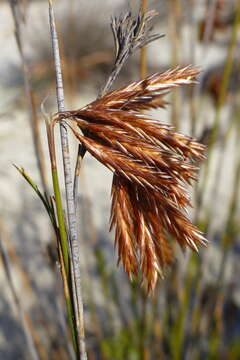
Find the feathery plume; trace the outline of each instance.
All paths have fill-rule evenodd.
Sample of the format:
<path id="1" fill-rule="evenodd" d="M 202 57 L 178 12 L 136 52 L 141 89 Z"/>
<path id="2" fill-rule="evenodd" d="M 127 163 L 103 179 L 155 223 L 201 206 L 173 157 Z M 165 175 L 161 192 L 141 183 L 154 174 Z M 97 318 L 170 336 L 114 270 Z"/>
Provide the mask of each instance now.
<path id="1" fill-rule="evenodd" d="M 151 75 L 143 80 L 134 82 L 120 89 L 111 92 L 81 109 L 59 113 L 59 118 L 65 118 L 75 135 L 91 154 L 114 173 L 112 188 L 112 200 L 110 229 L 115 228 L 115 242 L 118 249 L 118 257 L 129 276 L 136 276 L 141 272 L 143 281 L 147 283 L 148 291 L 153 291 L 157 281 L 158 275 L 163 276 L 163 269 L 171 264 L 174 258 L 168 235 L 174 237 L 182 248 L 189 247 L 196 251 L 201 244 L 205 245 L 206 241 L 202 234 L 190 221 L 187 214 L 187 206 L 191 205 L 187 190 L 185 186 L 193 180 L 197 180 L 198 167 L 194 163 L 204 159 L 205 147 L 190 137 L 175 132 L 171 126 L 161 123 L 142 114 L 142 110 L 160 107 L 164 107 L 166 103 L 162 96 L 170 89 L 180 85 L 194 84 L 199 70 L 189 66 Z M 77 129 L 71 126 L 71 120 L 77 124 Z"/>
<path id="2" fill-rule="evenodd" d="M 156 40 L 164 36 L 159 34 L 152 34 L 153 27 L 151 24 L 152 19 L 158 14 L 156 11 L 153 10 L 143 13 L 140 11 L 135 17 L 130 10 L 120 15 L 119 17 L 113 17 L 112 20 L 111 25 L 115 46 L 115 59 L 114 63 L 113 68 L 107 82 L 103 88 L 100 92 L 99 97 L 100 97 L 106 94 L 120 71 L 122 67 L 132 53 L 151 42 Z"/>
<path id="3" fill-rule="evenodd" d="M 164 35 L 156 34 L 151 34 L 153 27 L 151 24 L 152 19 L 158 14 L 155 10 L 151 10 L 144 13 L 140 12 L 135 16 L 133 16 L 131 11 L 127 11 L 126 13 L 122 14 L 118 17 L 113 17 L 112 19 L 111 26 L 113 34 L 115 46 L 115 63 L 119 63 L 122 62 L 122 58 L 128 57 L 130 53 L 134 52 L 135 50 L 144 46 L 157 39 L 161 38 Z"/>

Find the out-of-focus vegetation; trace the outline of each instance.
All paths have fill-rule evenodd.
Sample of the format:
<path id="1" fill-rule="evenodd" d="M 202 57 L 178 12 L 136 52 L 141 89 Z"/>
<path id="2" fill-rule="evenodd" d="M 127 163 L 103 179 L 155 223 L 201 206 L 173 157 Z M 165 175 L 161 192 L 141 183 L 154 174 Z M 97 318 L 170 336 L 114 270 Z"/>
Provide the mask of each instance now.
<path id="1" fill-rule="evenodd" d="M 199 254 L 188 253 L 183 257 L 180 252 L 173 267 L 169 269 L 152 297 L 148 297 L 137 281 L 130 282 L 116 265 L 111 241 L 103 229 L 96 228 L 92 209 L 94 196 L 88 198 L 82 186 L 78 210 L 80 222 L 81 242 L 88 245 L 83 246 L 81 256 L 85 259 L 82 271 L 82 282 L 87 319 L 86 324 L 86 335 L 89 360 L 114 360 L 196 359 L 227 359 L 236 360 L 240 358 L 240 321 L 239 248 L 240 244 L 239 205 L 240 173 L 240 59 L 239 55 L 240 37 L 240 1 L 215 0 L 203 1 L 170 0 L 158 2 L 149 2 L 148 7 L 157 8 L 160 14 L 156 21 L 156 29 L 160 28 L 167 36 L 168 56 L 164 55 L 164 63 L 153 62 L 149 57 L 162 52 L 160 40 L 151 46 L 151 53 L 147 49 L 148 73 L 166 67 L 191 63 L 201 66 L 203 70 L 198 85 L 184 92 L 174 91 L 169 98 L 170 104 L 167 109 L 170 115 L 170 120 L 179 130 L 183 128 L 208 146 L 208 158 L 201 168 L 199 185 L 195 186 L 193 218 L 209 240 L 208 248 L 200 250 Z M 72 98 L 89 86 L 93 90 L 97 89 L 110 71 L 113 57 L 109 27 L 101 13 L 101 6 L 90 7 L 88 13 L 83 3 L 77 6 L 77 1 L 68 1 L 64 11 L 59 16 L 59 35 L 64 66 L 65 86 L 66 97 Z M 56 289 L 56 307 L 61 309 L 56 314 L 56 324 L 49 325 L 47 317 L 40 319 L 30 315 L 22 315 L 25 320 L 17 324 L 11 323 L 2 326 L 28 327 L 26 336 L 30 336 L 39 359 L 68 359 L 71 355 L 71 347 L 66 339 L 66 331 L 61 314 L 63 307 L 60 290 Z M 27 37 L 30 46 L 34 46 L 34 51 L 28 62 L 33 96 L 35 100 L 34 107 L 38 109 L 43 98 L 54 83 L 49 42 L 44 32 L 37 37 Z M 4 245 L 4 253 L 12 264 L 11 277 L 17 274 L 24 286 L 24 291 L 19 292 L 19 296 L 24 303 L 24 295 L 36 297 L 28 272 L 22 265 L 6 230 L 1 230 L 1 241 Z M 118 83 L 125 83 L 139 76 L 139 58 L 134 57 L 124 69 Z M 19 1 L 25 23 L 30 23 L 28 8 L 39 2 Z M 56 261 L 54 240 L 47 248 L 49 258 L 46 262 L 47 268 Z M 22 71 L 16 65 L 10 79 L 12 84 Z M 53 339 L 45 346 L 46 337 Z M 2 229 L 6 228 L 2 219 L 0 225 Z M 33 137 L 39 136 L 37 132 L 33 130 Z M 113 11 L 119 11 L 124 7 L 120 6 Z M 9 287 L 13 285 L 8 277 Z M 22 109 L 24 97 L 20 101 Z M 56 272 L 55 265 L 50 270 Z M 20 300 L 16 297 L 16 307 Z M 226 165 L 231 162 L 230 170 Z M 226 195 L 222 196 L 223 187 Z M 108 8 L 110 14 L 111 4 Z"/>

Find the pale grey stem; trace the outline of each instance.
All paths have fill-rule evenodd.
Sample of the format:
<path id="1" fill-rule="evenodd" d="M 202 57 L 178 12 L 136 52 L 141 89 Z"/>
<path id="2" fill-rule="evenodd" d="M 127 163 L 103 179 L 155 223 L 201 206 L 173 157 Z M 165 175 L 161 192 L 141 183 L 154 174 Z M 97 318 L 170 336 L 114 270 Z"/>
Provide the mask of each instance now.
<path id="1" fill-rule="evenodd" d="M 81 288 L 81 276 L 80 272 L 79 249 L 76 226 L 76 217 L 71 170 L 67 131 L 63 121 L 60 124 L 60 130 L 63 162 L 64 166 L 64 173 L 66 193 L 67 213 L 69 235 L 70 249 L 70 256 L 72 276 L 72 283 L 74 304 L 74 308 L 78 337 L 79 353 L 81 360 L 86 360 L 87 358 L 85 342 L 84 329 L 83 308 L 83 304 Z M 58 40 L 56 29 L 53 9 L 51 0 L 49 0 L 49 16 L 53 53 L 56 75 L 56 91 L 58 107 L 58 111 L 62 113 L 65 109 L 64 102 L 64 93 L 62 76 Z"/>
<path id="2" fill-rule="evenodd" d="M 15 37 L 16 41 L 22 64 L 23 71 L 24 85 L 26 96 L 27 97 L 30 121 L 33 143 L 36 157 L 41 179 L 42 185 L 45 192 L 48 193 L 48 190 L 46 174 L 43 151 L 41 142 L 40 138 L 39 129 L 38 119 L 31 85 L 29 70 L 25 56 L 22 43 L 22 37 L 20 13 L 18 2 L 14 0 L 9 0 L 10 5 L 14 22 L 15 30 Z"/>
<path id="3" fill-rule="evenodd" d="M 13 278 L 11 268 L 9 257 L 4 245 L 2 239 L 0 239 L 0 254 L 2 258 L 2 262 L 3 266 L 8 282 L 11 292 L 13 297 L 14 303 L 18 312 L 18 315 L 20 319 L 23 329 L 27 344 L 30 355 L 33 360 L 40 360 L 37 350 L 35 346 L 33 338 L 27 322 L 26 319 L 24 311 L 22 307 L 21 301 L 17 293 L 13 282 Z"/>

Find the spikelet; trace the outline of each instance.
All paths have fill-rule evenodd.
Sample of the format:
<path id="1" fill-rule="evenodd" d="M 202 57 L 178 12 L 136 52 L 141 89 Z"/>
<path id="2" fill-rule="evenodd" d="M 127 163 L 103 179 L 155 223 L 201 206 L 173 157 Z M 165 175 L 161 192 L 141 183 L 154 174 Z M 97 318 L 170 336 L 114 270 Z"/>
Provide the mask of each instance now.
<path id="1" fill-rule="evenodd" d="M 69 111 L 59 114 L 59 118 L 65 118 L 77 138 L 96 159 L 113 171 L 112 198 L 110 229 L 115 228 L 115 242 L 118 249 L 118 257 L 129 276 L 136 276 L 140 273 L 148 288 L 149 292 L 154 290 L 159 275 L 162 276 L 164 268 L 172 263 L 174 258 L 168 238 L 169 234 L 174 237 L 182 248 L 189 247 L 196 251 L 201 244 L 205 245 L 206 241 L 199 230 L 192 224 L 187 215 L 187 206 L 191 205 L 187 191 L 185 186 L 197 178 L 198 168 L 195 163 L 204 159 L 205 147 L 192 138 L 175 132 L 171 126 L 161 123 L 142 114 L 142 110 L 166 106 L 163 95 L 170 89 L 180 85 L 186 85 L 195 83 L 195 78 L 199 71 L 191 66 L 175 69 L 152 75 L 143 80 L 134 82 L 118 90 L 113 91 L 83 108 L 75 111 Z M 78 124 L 77 129 L 71 126 L 71 120 Z"/>

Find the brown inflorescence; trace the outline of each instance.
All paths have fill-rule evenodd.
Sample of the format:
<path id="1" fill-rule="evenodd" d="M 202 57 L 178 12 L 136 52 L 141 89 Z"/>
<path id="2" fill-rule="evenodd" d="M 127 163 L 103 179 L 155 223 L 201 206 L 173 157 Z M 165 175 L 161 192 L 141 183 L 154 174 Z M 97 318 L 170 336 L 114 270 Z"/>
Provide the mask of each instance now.
<path id="1" fill-rule="evenodd" d="M 169 242 L 168 235 L 174 237 L 182 248 L 189 247 L 196 251 L 200 244 L 206 245 L 206 240 L 196 226 L 192 224 L 187 214 L 187 208 L 191 204 L 186 186 L 196 179 L 198 168 L 195 163 L 204 159 L 205 147 L 192 138 L 175 132 L 172 127 L 144 115 L 143 110 L 165 106 L 164 94 L 170 89 L 182 85 L 194 84 L 199 70 L 193 67 L 187 66 L 152 75 L 142 80 L 134 82 L 120 89 L 111 92 L 81 109 L 66 112 L 59 114 L 59 119 L 65 118 L 76 136 L 91 154 L 114 173 L 112 187 L 111 228 L 115 227 L 115 242 L 117 246 L 119 260 L 130 277 L 140 274 L 147 285 L 149 292 L 154 290 L 159 275 L 162 276 L 164 268 L 172 263 L 174 256 Z M 72 120 L 77 124 L 77 130 L 69 124 Z"/>

